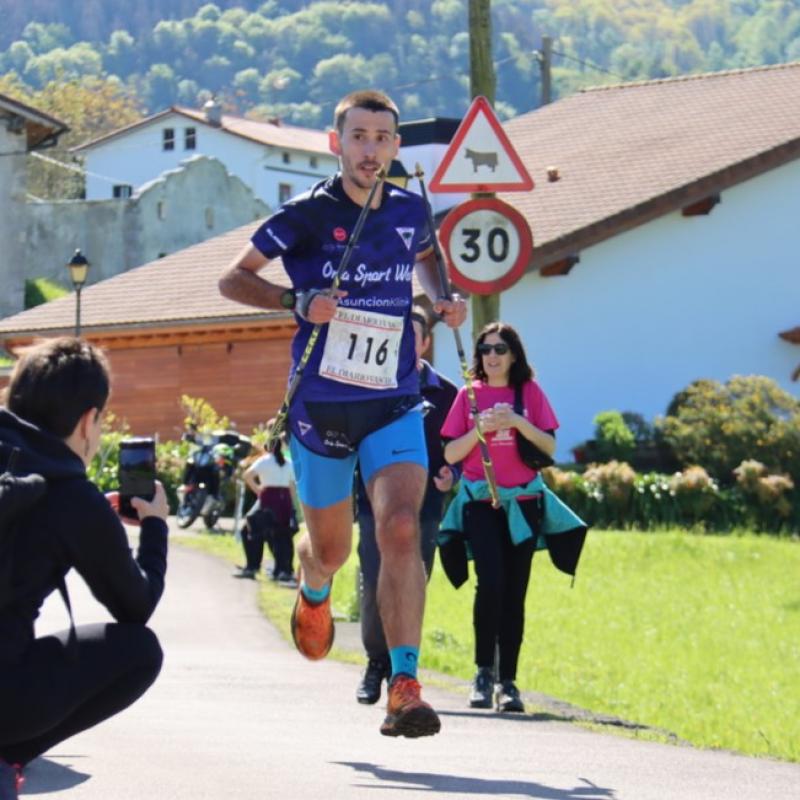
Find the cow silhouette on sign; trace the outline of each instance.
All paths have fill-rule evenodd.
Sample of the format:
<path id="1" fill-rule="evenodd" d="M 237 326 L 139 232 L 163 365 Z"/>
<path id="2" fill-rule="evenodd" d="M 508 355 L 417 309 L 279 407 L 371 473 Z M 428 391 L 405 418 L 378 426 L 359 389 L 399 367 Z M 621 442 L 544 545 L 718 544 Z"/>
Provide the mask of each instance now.
<path id="1" fill-rule="evenodd" d="M 479 166 L 486 166 L 490 168 L 492 172 L 495 172 L 498 164 L 498 156 L 497 152 L 484 152 L 476 151 L 466 148 L 465 151 L 465 158 L 472 161 L 473 167 L 473 172 L 477 172 Z"/>

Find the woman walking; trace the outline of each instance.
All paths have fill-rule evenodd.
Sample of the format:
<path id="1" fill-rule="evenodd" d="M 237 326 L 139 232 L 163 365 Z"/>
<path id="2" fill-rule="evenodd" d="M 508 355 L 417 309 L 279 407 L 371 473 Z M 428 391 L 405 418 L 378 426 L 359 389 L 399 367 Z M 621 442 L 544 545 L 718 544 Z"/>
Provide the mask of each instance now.
<path id="1" fill-rule="evenodd" d="M 552 462 L 558 421 L 545 394 L 535 380 L 521 341 L 513 326 L 497 321 L 486 326 L 476 340 L 472 373 L 481 427 L 487 441 L 497 481 L 500 506 L 493 508 L 484 474 L 478 440 L 466 389 L 462 387 L 441 431 L 446 440 L 445 457 L 450 464 L 463 462 L 464 478 L 442 524 L 443 538 L 462 531 L 478 577 L 473 612 L 476 673 L 470 698 L 471 708 L 491 708 L 494 691 L 499 712 L 524 712 L 524 707 L 516 682 L 519 655 L 523 639 L 525 601 L 534 551 L 549 546 L 556 566 L 574 575 L 587 527 L 547 490 L 536 466 Z M 550 543 L 554 534 L 560 534 L 557 554 Z M 499 653 L 495 676 L 495 652 Z"/>

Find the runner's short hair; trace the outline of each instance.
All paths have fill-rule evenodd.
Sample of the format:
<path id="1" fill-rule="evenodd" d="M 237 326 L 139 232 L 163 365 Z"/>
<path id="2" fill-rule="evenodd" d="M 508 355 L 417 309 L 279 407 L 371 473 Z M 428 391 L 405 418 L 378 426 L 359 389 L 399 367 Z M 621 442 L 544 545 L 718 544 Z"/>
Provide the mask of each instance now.
<path id="1" fill-rule="evenodd" d="M 395 103 L 385 94 L 376 90 L 360 90 L 347 95 L 337 104 L 334 114 L 334 127 L 341 134 L 344 129 L 346 113 L 353 108 L 360 108 L 375 112 L 388 111 L 393 115 L 396 134 L 399 123 L 399 110 Z"/>
<path id="2" fill-rule="evenodd" d="M 24 350 L 15 365 L 6 392 L 5 399 L 8 409 L 19 417 L 65 440 L 73 433 L 81 417 L 87 410 L 96 409 L 98 413 L 104 409 L 110 393 L 110 370 L 105 356 L 101 350 L 87 342 L 75 337 L 60 337 L 41 341 Z"/>

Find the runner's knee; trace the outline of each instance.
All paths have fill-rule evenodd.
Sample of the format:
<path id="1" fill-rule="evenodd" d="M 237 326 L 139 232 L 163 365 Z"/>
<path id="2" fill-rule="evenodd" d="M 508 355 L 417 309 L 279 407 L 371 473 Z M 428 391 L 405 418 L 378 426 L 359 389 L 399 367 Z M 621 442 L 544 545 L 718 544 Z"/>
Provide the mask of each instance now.
<path id="1" fill-rule="evenodd" d="M 419 540 L 418 517 L 416 510 L 408 505 L 390 510 L 387 514 L 382 516 L 378 523 L 377 536 L 381 557 L 405 555 L 409 553 L 419 554 Z"/>

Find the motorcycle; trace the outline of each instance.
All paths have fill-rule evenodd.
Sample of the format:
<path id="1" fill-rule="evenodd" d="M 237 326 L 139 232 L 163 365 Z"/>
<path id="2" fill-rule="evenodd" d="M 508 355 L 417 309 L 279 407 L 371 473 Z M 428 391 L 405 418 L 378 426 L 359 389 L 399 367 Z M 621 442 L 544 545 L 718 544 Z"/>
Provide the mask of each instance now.
<path id="1" fill-rule="evenodd" d="M 188 456 L 184 471 L 182 485 L 178 492 L 179 504 L 176 514 L 176 520 L 179 528 L 186 528 L 200 516 L 207 528 L 214 529 L 225 506 L 226 488 L 234 473 L 238 463 L 249 454 L 252 446 L 249 438 L 233 431 L 216 431 L 210 434 L 192 436 L 195 446 Z"/>

